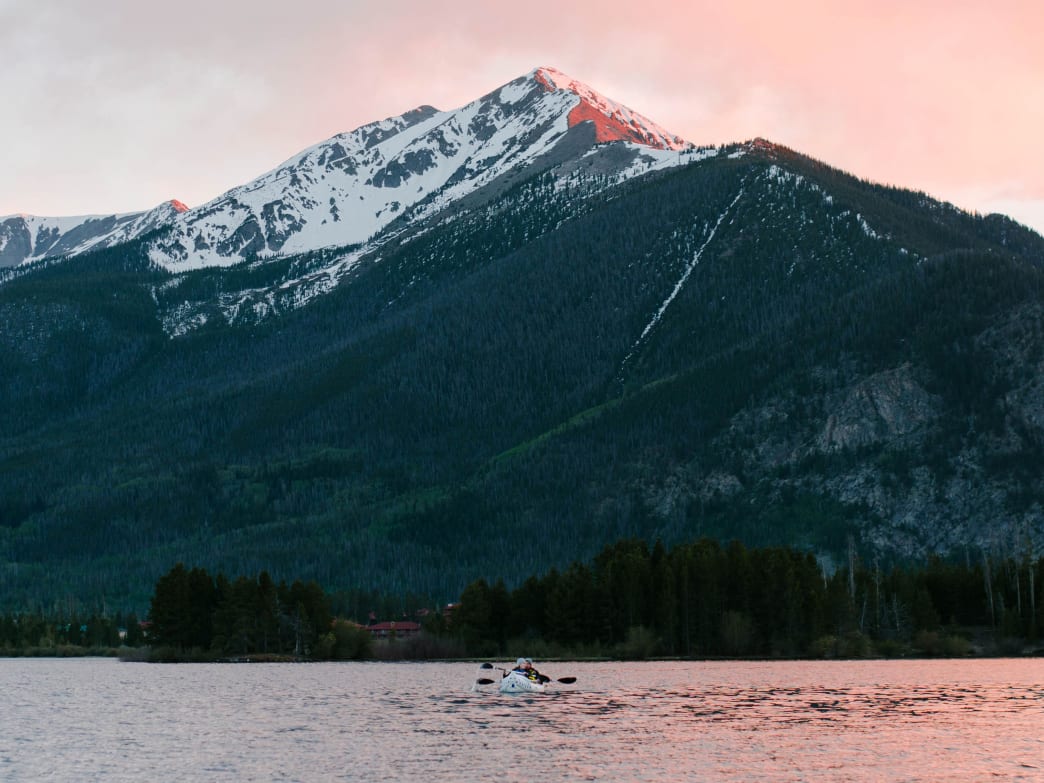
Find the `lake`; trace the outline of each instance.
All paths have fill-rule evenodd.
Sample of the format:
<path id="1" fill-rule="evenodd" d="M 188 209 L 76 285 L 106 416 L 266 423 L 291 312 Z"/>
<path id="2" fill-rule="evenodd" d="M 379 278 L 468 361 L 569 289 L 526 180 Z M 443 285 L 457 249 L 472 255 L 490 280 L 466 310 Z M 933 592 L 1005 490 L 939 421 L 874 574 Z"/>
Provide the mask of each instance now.
<path id="1" fill-rule="evenodd" d="M 557 685 L 548 694 L 503 697 L 488 686 L 473 690 L 476 677 L 492 675 L 466 663 L 359 663 L 159 665 L 100 659 L 0 659 L 0 781 L 17 781 L 453 781 L 925 781 L 1044 780 L 1044 660 L 752 662 L 536 663 L 551 677 L 577 676 L 576 685 Z"/>

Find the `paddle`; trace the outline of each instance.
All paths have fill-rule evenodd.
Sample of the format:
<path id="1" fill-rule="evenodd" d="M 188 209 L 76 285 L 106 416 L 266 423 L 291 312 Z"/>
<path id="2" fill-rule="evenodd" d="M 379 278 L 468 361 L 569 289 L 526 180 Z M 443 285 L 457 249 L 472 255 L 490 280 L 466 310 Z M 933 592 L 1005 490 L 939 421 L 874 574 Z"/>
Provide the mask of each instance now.
<path id="1" fill-rule="evenodd" d="M 572 684 L 576 682 L 576 677 L 565 677 L 557 679 L 557 682 L 564 684 Z M 490 685 L 495 683 L 495 681 L 487 678 L 477 678 L 475 682 L 479 685 Z"/>
<path id="2" fill-rule="evenodd" d="M 495 683 L 496 680 L 480 677 L 475 680 L 475 685 L 490 685 Z M 489 670 L 497 669 L 502 672 L 502 674 L 506 673 L 506 670 L 495 667 L 491 664 L 487 662 L 480 664 L 480 669 Z"/>
<path id="3" fill-rule="evenodd" d="M 479 668 L 489 670 L 496 669 L 506 674 L 507 670 L 493 665 L 487 662 L 483 662 Z M 575 683 L 577 678 L 574 676 L 569 676 L 565 677 L 559 678 L 556 681 L 563 684 L 571 684 Z M 487 678 L 478 678 L 475 684 L 484 685 L 494 684 L 495 681 Z M 551 680 L 548 677 L 548 682 Z"/>

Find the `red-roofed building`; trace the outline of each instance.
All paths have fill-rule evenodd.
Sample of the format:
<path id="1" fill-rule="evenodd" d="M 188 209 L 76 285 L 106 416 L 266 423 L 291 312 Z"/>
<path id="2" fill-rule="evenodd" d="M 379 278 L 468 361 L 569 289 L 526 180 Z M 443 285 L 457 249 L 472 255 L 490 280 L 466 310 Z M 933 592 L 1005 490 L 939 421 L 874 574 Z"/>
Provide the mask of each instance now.
<path id="1" fill-rule="evenodd" d="M 421 624 L 410 621 L 387 621 L 366 626 L 373 638 L 378 639 L 395 638 L 399 639 L 408 638 L 418 635 L 421 630 Z"/>

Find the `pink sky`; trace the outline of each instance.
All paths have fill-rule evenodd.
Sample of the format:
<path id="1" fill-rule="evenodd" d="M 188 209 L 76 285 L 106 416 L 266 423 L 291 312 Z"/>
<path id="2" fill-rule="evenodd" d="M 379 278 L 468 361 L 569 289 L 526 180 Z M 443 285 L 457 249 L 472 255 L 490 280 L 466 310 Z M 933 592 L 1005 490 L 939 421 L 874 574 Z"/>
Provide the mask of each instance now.
<path id="1" fill-rule="evenodd" d="M 195 206 L 274 167 L 289 156 L 336 133 L 427 103 L 453 109 L 540 65 L 554 66 L 697 144 L 722 143 L 763 136 L 868 179 L 921 190 L 970 210 L 1004 212 L 1044 233 L 1044 45 L 1044 2 L 851 1 L 634 3 L 611 0 L 508 3 L 472 0 L 361 2 L 342 0 L 296 0 L 292 5 L 242 0 L 180 0 L 176 5 L 107 0 L 43 3 L 38 0 L 0 0 L 0 94 L 4 133 L 0 151 L 0 216 L 19 212 L 53 215 L 138 211 L 173 197 Z"/>

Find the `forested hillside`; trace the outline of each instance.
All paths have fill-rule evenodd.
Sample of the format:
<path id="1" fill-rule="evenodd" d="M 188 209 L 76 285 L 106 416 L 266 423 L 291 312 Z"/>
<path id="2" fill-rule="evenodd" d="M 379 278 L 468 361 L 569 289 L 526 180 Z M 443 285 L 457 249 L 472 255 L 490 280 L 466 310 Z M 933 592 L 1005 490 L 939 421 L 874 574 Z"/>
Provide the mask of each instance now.
<path id="1" fill-rule="evenodd" d="M 1044 541 L 1044 286 L 1044 240 L 1005 218 L 970 216 L 919 194 L 865 183 L 779 147 L 759 142 L 611 187 L 579 174 L 567 188 L 540 174 L 438 221 L 402 229 L 361 260 L 336 288 L 305 306 L 266 316 L 246 307 L 226 323 L 221 296 L 271 289 L 303 269 L 322 268 L 325 253 L 176 275 L 149 266 L 143 240 L 20 274 L 0 285 L 0 597 L 7 609 L 73 599 L 142 611 L 159 576 L 180 560 L 222 571 L 319 580 L 327 588 L 423 593 L 448 602 L 476 577 L 508 582 L 592 555 L 608 542 L 634 537 L 673 543 L 701 536 L 803 548 L 829 564 L 849 551 L 890 559 L 987 552 L 1028 553 Z M 170 336 L 178 313 L 213 314 L 204 326 Z"/>

